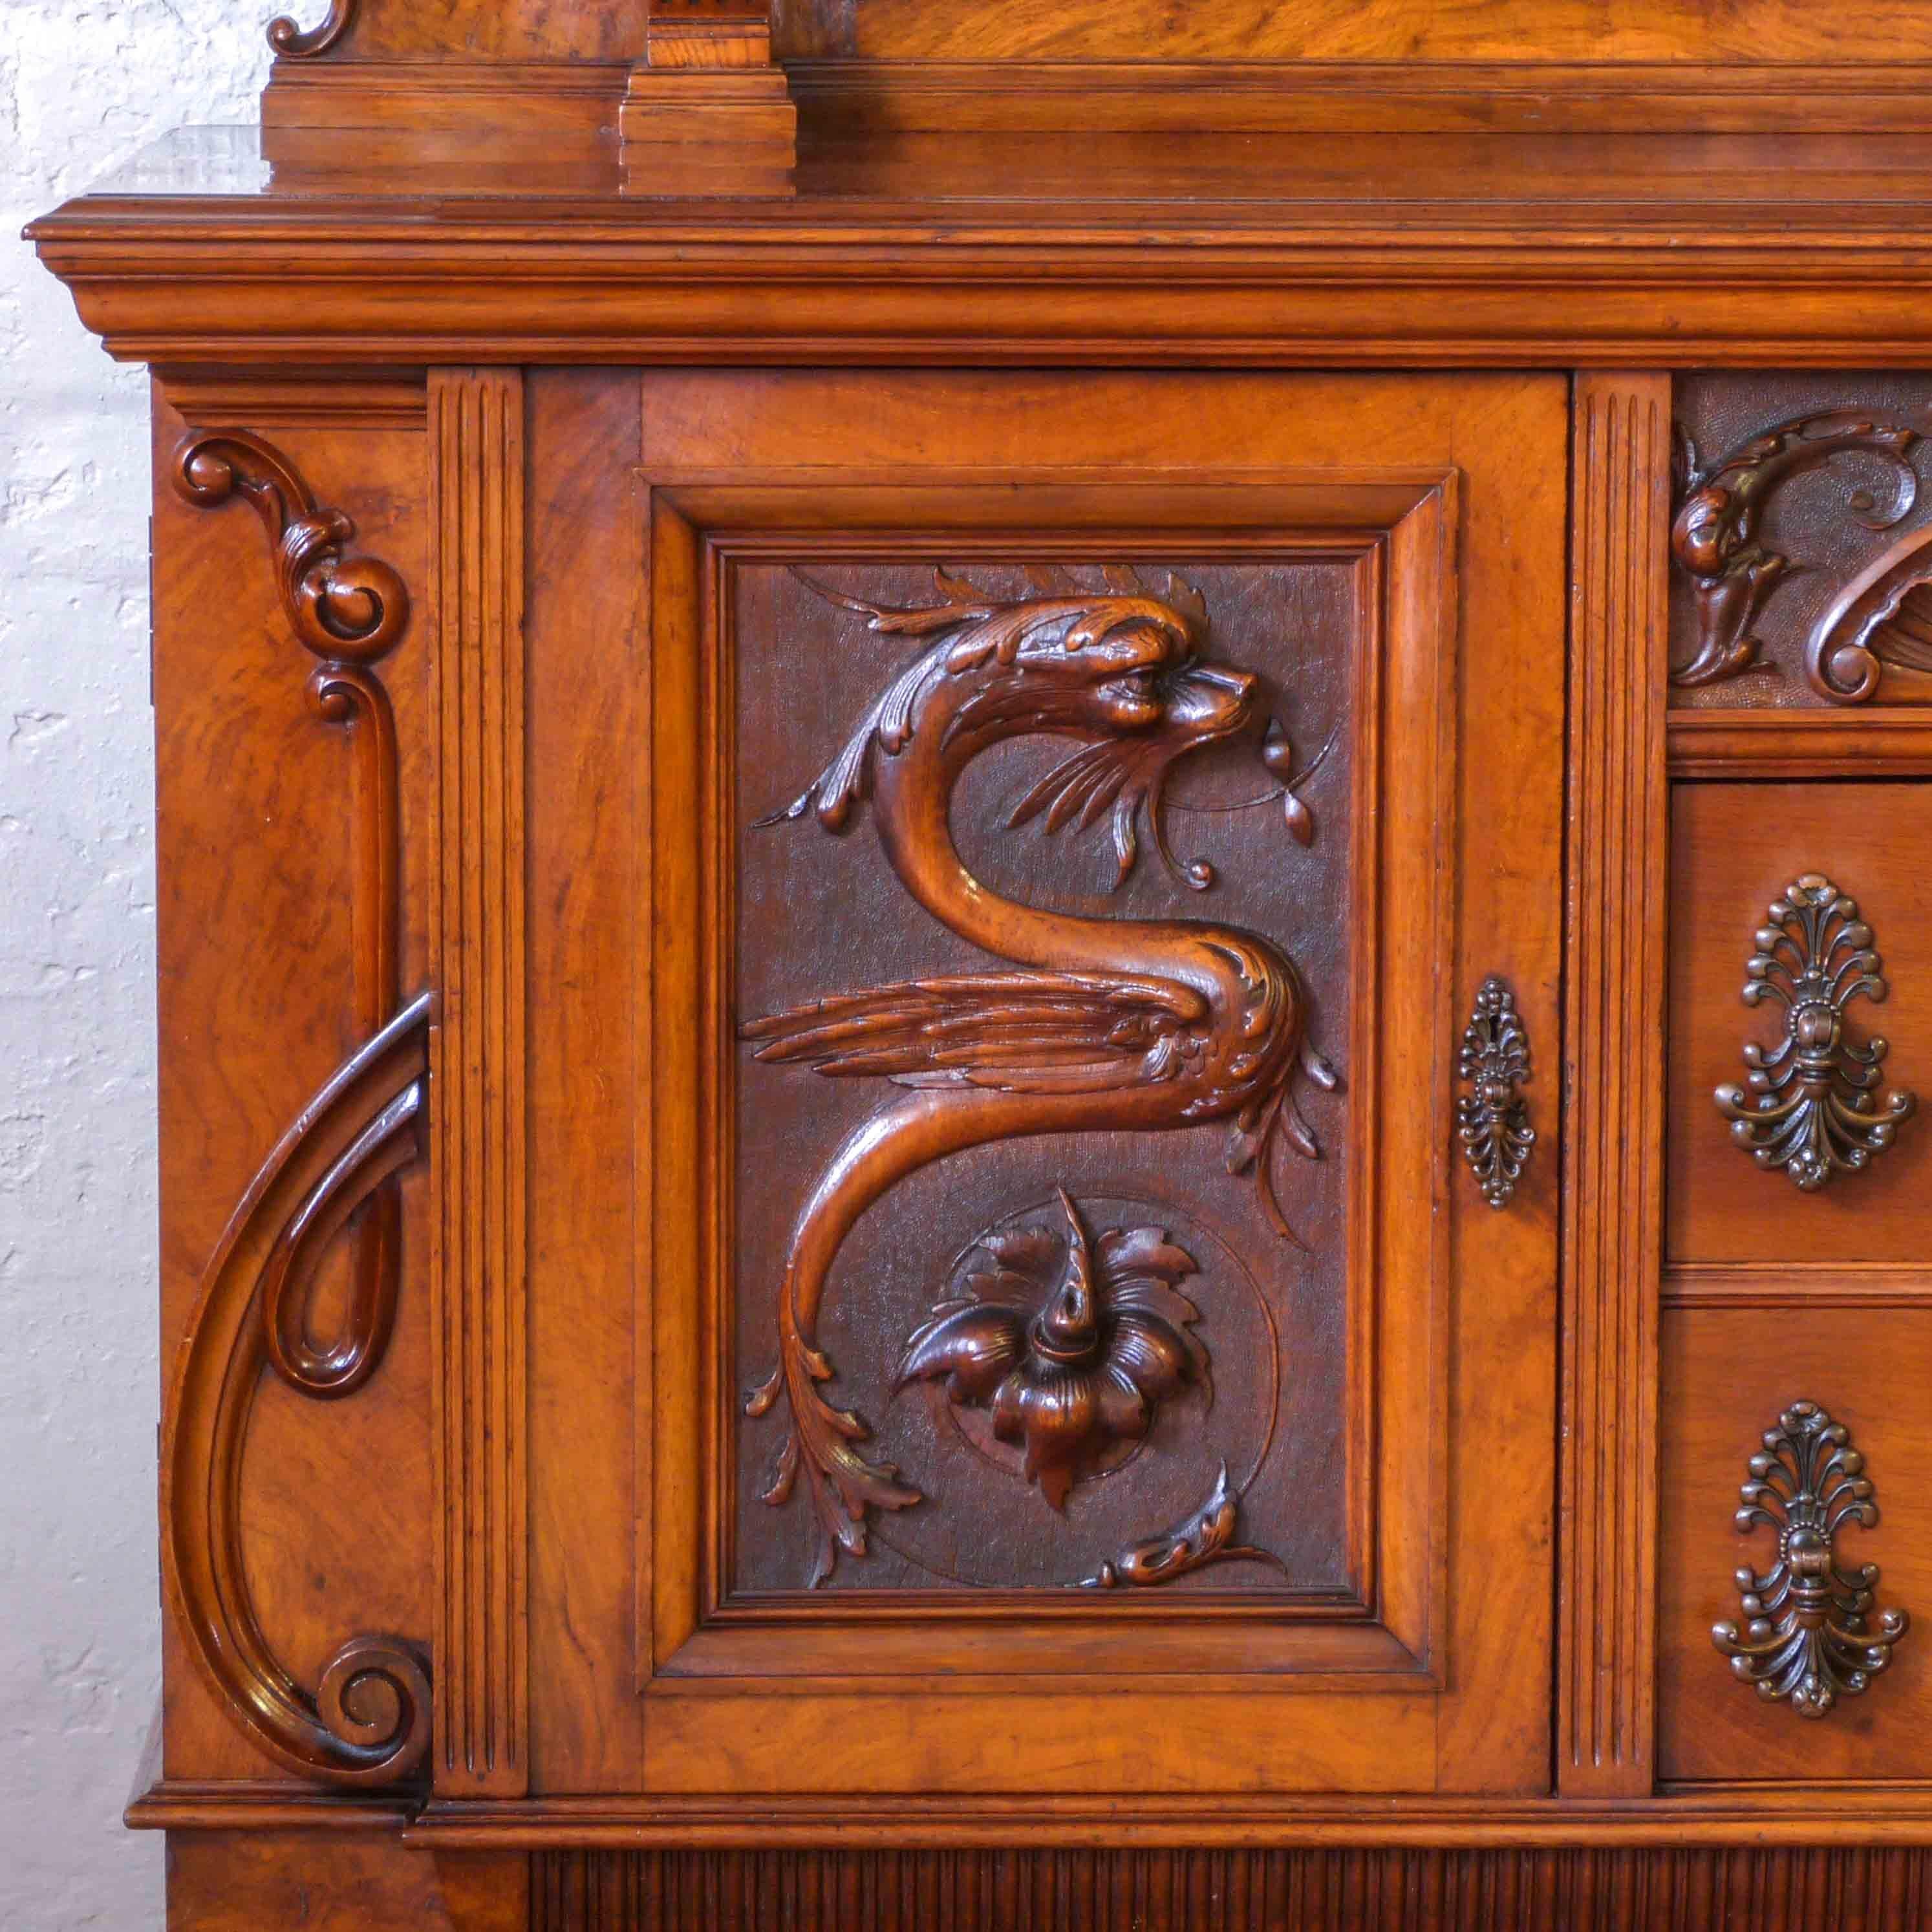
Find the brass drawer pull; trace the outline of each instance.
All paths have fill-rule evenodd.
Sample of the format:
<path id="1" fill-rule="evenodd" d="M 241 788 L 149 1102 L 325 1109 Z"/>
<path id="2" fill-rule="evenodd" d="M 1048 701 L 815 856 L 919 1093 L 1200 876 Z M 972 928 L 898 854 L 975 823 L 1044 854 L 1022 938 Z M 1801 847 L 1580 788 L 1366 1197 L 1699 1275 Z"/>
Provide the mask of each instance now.
<path id="1" fill-rule="evenodd" d="M 1774 1561 L 1762 1576 L 1747 1565 L 1734 1573 L 1746 1624 L 1722 1621 L 1712 1628 L 1712 1640 L 1736 1675 L 1768 1702 L 1788 1701 L 1799 1716 L 1816 1719 L 1831 1711 L 1839 1694 L 1862 1694 L 1910 1627 L 1910 1615 L 1902 1610 L 1877 1612 L 1876 1631 L 1868 1624 L 1880 1571 L 1875 1564 L 1848 1572 L 1836 1563 L 1834 1538 L 1844 1523 L 1875 1526 L 1879 1516 L 1861 1453 L 1849 1447 L 1849 1431 L 1815 1402 L 1798 1400 L 1763 1435 L 1763 1450 L 1752 1456 L 1736 1522 L 1741 1533 L 1767 1525 L 1778 1538 Z"/>
<path id="2" fill-rule="evenodd" d="M 1500 1209 L 1510 1202 L 1537 1136 L 1517 1088 L 1529 1076 L 1529 1042 L 1510 988 L 1503 980 L 1493 975 L 1484 981 L 1462 1039 L 1459 1061 L 1460 1080 L 1473 1084 L 1473 1091 L 1458 1100 L 1458 1131 L 1466 1157 L 1490 1207 Z"/>
<path id="3" fill-rule="evenodd" d="M 1876 1004 L 1888 991 L 1870 926 L 1860 920 L 1856 903 L 1822 874 L 1806 874 L 1768 908 L 1771 923 L 1757 930 L 1742 998 L 1749 1006 L 1773 1000 L 1785 1007 L 1784 1038 L 1770 1048 L 1748 1042 L 1742 1051 L 1750 1071 L 1745 1087 L 1728 1083 L 1714 1092 L 1715 1106 L 1732 1124 L 1732 1138 L 1765 1168 L 1783 1168 L 1802 1190 L 1821 1189 L 1838 1171 L 1857 1172 L 1893 1143 L 1898 1127 L 1916 1108 L 1913 1094 L 1898 1089 L 1874 1099 L 1888 1042 L 1876 1036 L 1860 1047 L 1845 1034 L 1844 1011 L 1861 994 Z"/>

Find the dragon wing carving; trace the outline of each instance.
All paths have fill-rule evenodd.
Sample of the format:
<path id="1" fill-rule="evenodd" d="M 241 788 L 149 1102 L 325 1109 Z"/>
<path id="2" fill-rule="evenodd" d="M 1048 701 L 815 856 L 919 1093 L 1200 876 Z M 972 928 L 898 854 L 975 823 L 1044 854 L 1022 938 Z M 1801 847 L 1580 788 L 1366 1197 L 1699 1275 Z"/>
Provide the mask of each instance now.
<path id="1" fill-rule="evenodd" d="M 1187 988 L 1171 982 L 1022 971 L 928 978 L 826 998 L 745 1025 L 760 1061 L 808 1064 L 825 1076 L 883 1077 L 906 1087 L 963 1086 L 1031 1093 L 1102 1092 L 1174 1077 L 1200 1054 L 1207 1004 Z"/>

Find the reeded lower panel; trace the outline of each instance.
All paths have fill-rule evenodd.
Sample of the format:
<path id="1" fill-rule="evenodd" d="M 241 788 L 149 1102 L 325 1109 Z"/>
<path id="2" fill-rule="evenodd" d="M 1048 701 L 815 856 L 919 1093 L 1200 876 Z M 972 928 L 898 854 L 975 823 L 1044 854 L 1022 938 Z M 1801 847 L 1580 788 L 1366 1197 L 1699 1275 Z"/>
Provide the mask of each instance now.
<path id="1" fill-rule="evenodd" d="M 1208 559 L 1172 550 L 1089 559 L 947 558 L 950 574 L 899 555 L 799 566 L 749 557 L 720 566 L 735 658 L 736 1074 L 733 1285 L 736 1382 L 755 1412 L 738 1419 L 729 1601 L 824 1583 L 840 1592 L 1130 1586 L 1360 1602 L 1365 1580 L 1352 1507 L 1351 1279 L 1349 1094 L 1354 976 L 1370 932 L 1372 872 L 1354 837 L 1376 578 L 1360 555 Z"/>
<path id="2" fill-rule="evenodd" d="M 1004 1932 L 1052 1927 L 1083 1932 L 1562 1932 L 1581 1925 L 1645 1928 L 1645 1932 L 1807 1932 L 1822 1922 L 1840 1932 L 1882 1932 L 1922 1924 L 1932 1905 L 1932 1854 L 1911 1848 L 1543 1850 L 1504 1849 L 1465 1852 L 1359 1850 L 725 1853 L 545 1853 L 533 1861 L 532 1932 L 680 1932 L 782 1926 L 796 1932 Z"/>

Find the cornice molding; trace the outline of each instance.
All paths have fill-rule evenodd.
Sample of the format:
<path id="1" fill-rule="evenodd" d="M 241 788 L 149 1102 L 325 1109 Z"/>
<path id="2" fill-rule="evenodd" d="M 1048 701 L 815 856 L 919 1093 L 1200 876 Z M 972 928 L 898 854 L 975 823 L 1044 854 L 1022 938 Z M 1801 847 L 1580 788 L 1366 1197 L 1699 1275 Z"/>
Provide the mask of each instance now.
<path id="1" fill-rule="evenodd" d="M 738 364 L 1377 367 L 1666 367 L 1718 360 L 1733 368 L 1918 366 L 1932 357 L 1932 272 L 1917 211 L 1900 204 L 1896 227 L 1804 234 L 1803 211 L 1784 210 L 1776 233 L 1647 231 L 1495 233 L 1463 227 L 1364 231 L 1357 210 L 1298 208 L 1294 222 L 1218 227 L 1212 210 L 1195 209 L 1186 234 L 1134 230 L 1130 208 L 1097 226 L 1089 209 L 987 210 L 934 233 L 932 210 L 862 211 L 796 202 L 776 222 L 752 203 L 586 205 L 490 222 L 448 205 L 402 219 L 395 203 L 320 202 L 287 207 L 97 201 L 72 203 L 28 230 L 47 266 L 70 286 L 82 319 L 118 359 L 243 368 L 321 359 L 342 367 L 488 362 Z"/>

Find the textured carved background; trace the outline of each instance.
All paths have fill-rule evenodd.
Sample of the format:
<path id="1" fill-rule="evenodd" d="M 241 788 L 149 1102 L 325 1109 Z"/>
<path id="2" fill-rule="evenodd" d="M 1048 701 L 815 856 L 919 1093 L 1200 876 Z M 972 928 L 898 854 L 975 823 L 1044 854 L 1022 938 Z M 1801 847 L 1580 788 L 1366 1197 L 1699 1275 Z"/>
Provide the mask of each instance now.
<path id="1" fill-rule="evenodd" d="M 1702 467 L 1713 468 L 1751 437 L 1797 417 L 1844 408 L 1869 413 L 1875 422 L 1908 424 L 1922 438 L 1906 458 L 1920 480 L 1917 502 L 1896 524 L 1876 532 L 1859 523 L 1850 500 L 1861 489 L 1872 493 L 1880 514 L 1892 499 L 1893 470 L 1880 457 L 1849 454 L 1809 474 L 1793 478 L 1771 495 L 1757 530 L 1760 547 L 1789 558 L 1790 568 L 1768 592 L 1752 628 L 1763 645 L 1759 663 L 1742 674 L 1693 688 L 1672 686 L 1671 703 L 1688 707 L 1828 707 L 1806 680 L 1803 650 L 1814 627 L 1845 583 L 1901 538 L 1932 522 L 1932 376 L 1882 373 L 1842 372 L 1814 375 L 1695 374 L 1680 376 L 1675 385 L 1675 418 L 1694 438 Z M 1682 568 L 1672 567 L 1671 575 L 1671 661 L 1680 665 L 1692 654 L 1696 630 L 1692 580 Z M 1932 681 L 1894 672 L 1874 701 L 1882 704 L 1910 698 L 1922 703 L 1932 693 Z"/>
<path id="2" fill-rule="evenodd" d="M 1052 1586 L 1086 1575 L 1120 1545 L 1162 1530 L 1202 1502 L 1222 1457 L 1241 1481 L 1268 1438 L 1274 1376 L 1265 1300 L 1280 1330 L 1280 1394 L 1272 1454 L 1242 1506 L 1239 1537 L 1280 1556 L 1292 1586 L 1322 1592 L 1343 1589 L 1344 1097 L 1306 1091 L 1302 1103 L 1326 1150 L 1322 1162 L 1280 1158 L 1283 1209 L 1311 1252 L 1302 1254 L 1270 1229 L 1251 1182 L 1224 1172 L 1225 1124 L 1168 1132 L 1082 1134 L 994 1144 L 935 1163 L 898 1187 L 861 1222 L 837 1262 L 820 1325 L 820 1341 L 841 1372 L 838 1398 L 873 1425 L 874 1448 L 926 1492 L 925 1502 L 873 1524 L 872 1555 L 838 1568 L 838 1588 L 945 1587 L 927 1568 L 971 1582 Z M 1163 1224 L 1201 1265 L 1188 1283 L 1214 1378 L 1212 1413 L 1193 1391 L 1165 1404 L 1141 1450 L 1112 1475 L 1076 1486 L 1063 1521 L 1034 1489 L 981 1459 L 925 1388 L 888 1397 L 899 1350 L 938 1297 L 962 1248 L 1016 1210 L 1052 1205 L 1057 1183 L 1084 1204 L 1090 1226 Z M 810 820 L 759 830 L 751 821 L 788 802 L 821 767 L 890 675 L 916 653 L 815 595 L 780 567 L 757 563 L 735 572 L 740 790 L 737 1016 L 744 1019 L 836 992 L 992 964 L 910 902 L 881 854 L 867 807 L 840 837 Z M 1030 904 L 1092 915 L 1216 919 L 1259 932 L 1292 954 L 1310 992 L 1312 1042 L 1346 1072 L 1350 752 L 1345 734 L 1300 790 L 1316 818 L 1311 848 L 1288 837 L 1279 802 L 1233 814 L 1174 808 L 1255 797 L 1275 788 L 1250 740 L 1198 753 L 1175 767 L 1168 824 L 1178 859 L 1208 858 L 1219 877 L 1210 891 L 1190 892 L 1165 872 L 1144 834 L 1140 865 L 1116 893 L 1108 833 L 1004 828 L 1011 808 L 1071 746 L 1046 737 L 1000 746 L 971 767 L 958 793 L 954 824 L 966 862 L 997 889 Z M 810 1183 L 845 1132 L 901 1090 L 752 1062 L 741 1048 L 738 1075 L 736 1388 L 762 1378 L 772 1360 L 774 1308 L 792 1222 Z M 1211 658 L 1258 672 L 1304 765 L 1342 722 L 1355 614 L 1349 568 L 1340 563 L 1206 564 L 1165 554 L 1137 561 L 1176 568 L 1207 599 Z M 767 1508 L 757 1498 L 782 1435 L 780 1418 L 740 1422 L 737 1588 L 794 1589 L 804 1581 L 808 1532 L 802 1502 Z M 847 592 L 900 602 L 928 598 L 932 580 L 919 564 L 815 568 L 815 576 Z M 1206 1570 L 1180 1588 L 1280 1588 L 1270 1569 L 1234 1564 Z M 967 574 L 1000 595 L 1026 595 L 1016 572 L 975 564 Z"/>

